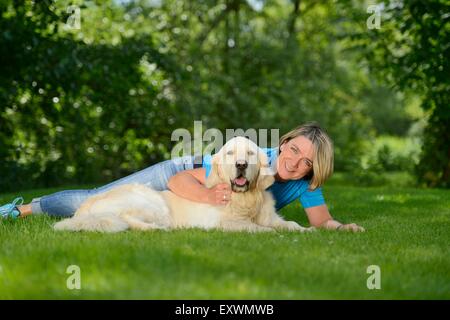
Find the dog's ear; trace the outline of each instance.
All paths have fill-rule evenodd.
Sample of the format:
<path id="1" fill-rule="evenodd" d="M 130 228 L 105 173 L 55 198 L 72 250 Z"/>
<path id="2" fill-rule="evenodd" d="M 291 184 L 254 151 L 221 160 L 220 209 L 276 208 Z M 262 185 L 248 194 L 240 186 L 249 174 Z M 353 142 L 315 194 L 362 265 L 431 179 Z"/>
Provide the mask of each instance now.
<path id="1" fill-rule="evenodd" d="M 259 150 L 258 154 L 259 168 L 259 172 L 256 184 L 256 188 L 260 190 L 264 190 L 271 186 L 275 181 L 274 177 L 274 173 L 270 167 L 269 163 L 268 158 L 264 151 L 260 150 Z"/>
<path id="2" fill-rule="evenodd" d="M 217 153 L 212 157 L 211 164 L 211 170 L 209 175 L 206 180 L 205 184 L 207 188 L 211 188 L 218 184 L 223 182 L 223 180 L 221 174 L 219 163 L 221 159 L 221 154 Z"/>

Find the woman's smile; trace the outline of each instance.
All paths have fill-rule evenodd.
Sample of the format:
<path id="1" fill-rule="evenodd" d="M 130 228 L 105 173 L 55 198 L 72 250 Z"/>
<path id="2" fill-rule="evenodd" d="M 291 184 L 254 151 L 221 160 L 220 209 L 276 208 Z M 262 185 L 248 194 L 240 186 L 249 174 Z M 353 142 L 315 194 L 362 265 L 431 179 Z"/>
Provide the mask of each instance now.
<path id="1" fill-rule="evenodd" d="M 295 170 L 291 168 L 290 167 L 287 163 L 286 161 L 285 164 L 285 169 L 289 172 L 295 172 Z"/>

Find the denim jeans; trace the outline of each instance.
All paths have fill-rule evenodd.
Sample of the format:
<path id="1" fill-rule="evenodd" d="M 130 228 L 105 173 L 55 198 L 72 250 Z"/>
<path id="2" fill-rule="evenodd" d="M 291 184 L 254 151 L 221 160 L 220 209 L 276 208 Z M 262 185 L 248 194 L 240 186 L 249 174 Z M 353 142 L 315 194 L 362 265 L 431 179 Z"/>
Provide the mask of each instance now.
<path id="1" fill-rule="evenodd" d="M 147 168 L 113 182 L 101 187 L 88 190 L 67 190 L 58 192 L 38 198 L 33 199 L 31 205 L 33 214 L 47 213 L 52 216 L 67 217 L 72 216 L 75 212 L 86 199 L 94 195 L 108 191 L 117 186 L 132 183 L 137 183 L 146 185 L 158 191 L 167 190 L 167 183 L 170 177 L 183 170 L 194 169 L 194 157 L 189 156 L 172 160 L 168 160 L 158 163 Z"/>

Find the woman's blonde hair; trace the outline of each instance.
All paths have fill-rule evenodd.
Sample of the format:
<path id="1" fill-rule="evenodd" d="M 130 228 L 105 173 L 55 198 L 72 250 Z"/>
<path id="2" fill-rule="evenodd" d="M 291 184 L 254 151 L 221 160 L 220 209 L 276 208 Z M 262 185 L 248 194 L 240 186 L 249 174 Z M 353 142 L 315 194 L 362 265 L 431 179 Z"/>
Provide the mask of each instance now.
<path id="1" fill-rule="evenodd" d="M 315 122 L 309 122 L 294 129 L 283 135 L 280 139 L 279 146 L 280 146 L 292 139 L 301 136 L 308 138 L 312 142 L 314 149 L 313 168 L 306 178 L 310 180 L 310 189 L 313 190 L 323 185 L 324 182 L 332 175 L 334 166 L 334 157 L 333 144 L 331 140 L 324 130 Z"/>

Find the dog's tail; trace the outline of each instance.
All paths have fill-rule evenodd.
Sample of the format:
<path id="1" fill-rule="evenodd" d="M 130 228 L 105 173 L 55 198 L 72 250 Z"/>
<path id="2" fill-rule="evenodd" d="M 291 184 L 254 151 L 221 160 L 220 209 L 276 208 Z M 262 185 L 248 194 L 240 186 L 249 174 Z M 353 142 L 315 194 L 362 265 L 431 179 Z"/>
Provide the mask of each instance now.
<path id="1" fill-rule="evenodd" d="M 57 223 L 53 226 L 54 230 L 61 231 L 87 231 L 110 232 L 118 232 L 123 231 L 129 228 L 129 225 L 118 217 L 112 214 L 89 214 L 87 215 L 75 216 L 71 218 L 63 220 Z"/>

